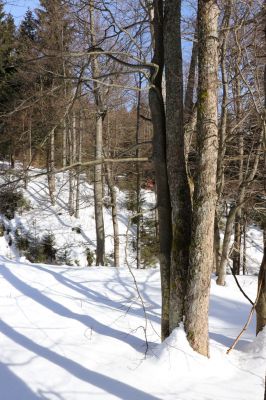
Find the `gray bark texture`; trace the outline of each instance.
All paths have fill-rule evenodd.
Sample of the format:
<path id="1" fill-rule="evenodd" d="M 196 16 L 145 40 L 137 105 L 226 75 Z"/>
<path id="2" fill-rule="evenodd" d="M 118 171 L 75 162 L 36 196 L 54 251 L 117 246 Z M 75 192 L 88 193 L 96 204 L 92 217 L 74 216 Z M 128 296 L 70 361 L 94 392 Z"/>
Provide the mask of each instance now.
<path id="1" fill-rule="evenodd" d="M 173 236 L 171 258 L 170 281 L 170 306 L 169 323 L 170 333 L 178 326 L 183 319 L 187 277 L 189 261 L 189 254 L 191 222 L 191 204 L 190 191 L 186 168 L 184 145 L 184 124 L 183 91 L 182 52 L 181 39 L 181 1 L 171 0 L 165 0 L 164 33 L 165 65 L 166 95 L 166 131 L 167 153 L 167 163 L 168 177 L 172 209 L 172 232 Z"/>
<path id="2" fill-rule="evenodd" d="M 153 157 L 156 181 L 158 220 L 159 228 L 160 260 L 162 300 L 161 333 L 162 340 L 169 336 L 169 307 L 170 285 L 170 273 L 171 251 L 172 236 L 171 213 L 171 206 L 167 172 L 166 161 L 166 142 L 165 119 L 165 113 L 162 92 L 162 76 L 164 65 L 163 27 L 163 26 L 163 0 L 153 0 L 154 17 L 152 22 L 153 30 L 154 53 L 152 62 L 159 66 L 159 70 L 155 78 L 151 83 L 149 94 L 149 103 L 153 128 Z"/>
<path id="3" fill-rule="evenodd" d="M 56 188 L 55 181 L 55 132 L 53 128 L 49 136 L 48 148 L 47 161 L 47 170 L 48 186 L 50 199 L 53 206 L 55 205 L 55 192 Z"/>
<path id="4" fill-rule="evenodd" d="M 263 234 L 264 241 L 263 245 L 264 249 L 263 258 L 260 268 L 258 280 L 258 284 L 259 296 L 256 306 L 256 313 L 257 317 L 256 322 L 256 332 L 257 334 L 265 327 L 266 323 L 266 222 L 264 225 L 264 236 Z"/>
<path id="5" fill-rule="evenodd" d="M 216 0 L 198 0 L 198 60 L 199 68 L 197 126 L 198 168 L 198 173 L 194 191 L 193 214 L 192 231 L 190 251 L 190 264 L 186 305 L 185 327 L 188 339 L 194 350 L 207 357 L 209 353 L 208 344 L 208 315 L 210 280 L 213 263 L 214 222 L 217 196 L 216 191 L 216 175 L 218 139 L 217 116 L 217 101 L 218 41 L 218 24 L 219 8 Z"/>
<path id="6" fill-rule="evenodd" d="M 96 265 L 104 265 L 105 259 L 105 236 L 103 212 L 103 199 L 104 195 L 103 190 L 103 165 L 100 163 L 94 166 L 94 194 L 95 214 L 96 236 Z M 95 151 L 95 160 L 101 160 L 103 156 L 103 122 L 105 113 L 100 85 L 94 80 L 94 94 L 96 110 L 96 128 Z M 89 4 L 91 37 L 91 45 L 96 46 L 95 33 L 94 14 L 95 12 L 94 1 L 90 0 Z M 96 56 L 94 56 L 91 61 L 93 78 L 100 75 L 99 64 Z"/>
<path id="7" fill-rule="evenodd" d="M 119 231 L 119 227 L 117 213 L 118 215 L 117 204 L 117 197 L 116 190 L 114 182 L 113 175 L 109 164 L 106 165 L 107 179 L 107 183 L 109 188 L 111 201 L 112 219 L 113 228 L 114 240 L 114 267 L 119 267 L 120 261 L 120 250 Z"/>

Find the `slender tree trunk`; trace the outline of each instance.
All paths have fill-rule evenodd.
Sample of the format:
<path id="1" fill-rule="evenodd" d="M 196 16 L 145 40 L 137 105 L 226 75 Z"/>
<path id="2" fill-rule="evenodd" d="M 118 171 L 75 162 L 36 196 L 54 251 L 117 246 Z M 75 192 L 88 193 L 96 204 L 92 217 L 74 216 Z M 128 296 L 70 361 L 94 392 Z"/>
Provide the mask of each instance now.
<path id="1" fill-rule="evenodd" d="M 81 169 L 82 168 L 78 167 L 76 175 L 76 192 L 75 211 L 75 217 L 79 219 L 80 213 L 80 177 Z M 82 137 L 83 129 L 82 116 L 83 115 L 79 114 L 79 126 L 78 135 L 77 154 L 77 160 L 80 164 L 82 161 Z"/>
<path id="2" fill-rule="evenodd" d="M 152 23 L 153 29 L 154 56 L 153 54 L 152 62 L 158 65 L 159 69 L 157 75 L 152 80 L 149 92 L 149 103 L 153 128 L 153 156 L 156 180 L 157 202 L 159 232 L 160 260 L 162 303 L 161 330 L 161 336 L 162 340 L 169 336 L 169 309 L 170 287 L 170 269 L 172 234 L 171 215 L 171 207 L 166 162 L 166 140 L 165 113 L 162 92 L 162 77 L 164 65 L 163 27 L 163 0 L 153 0 L 153 19 Z"/>
<path id="3" fill-rule="evenodd" d="M 185 327 L 188 339 L 193 349 L 208 357 L 208 315 L 210 280 L 213 263 L 213 246 L 215 213 L 217 196 L 216 192 L 217 152 L 218 145 L 217 112 L 218 96 L 217 92 L 218 58 L 218 24 L 219 8 L 216 0 L 198 0 L 198 56 L 199 72 L 198 95 L 197 136 L 198 158 L 198 172 L 194 195 L 192 232 L 190 252 L 190 263 L 188 287 L 186 303 Z"/>
<path id="4" fill-rule="evenodd" d="M 228 80 L 226 64 L 227 52 L 227 48 L 229 32 L 229 28 L 232 5 L 232 0 L 226 0 L 223 20 L 222 22 L 223 34 L 222 32 L 221 55 L 221 67 L 222 89 L 221 119 L 218 134 L 219 132 L 218 149 L 217 172 L 217 190 L 218 198 L 219 200 L 223 192 L 224 180 L 224 160 L 226 149 L 227 128 L 228 106 Z"/>
<path id="5" fill-rule="evenodd" d="M 96 234 L 96 265 L 104 265 L 105 251 L 105 234 L 104 230 L 103 207 L 103 197 L 102 170 L 102 164 L 97 164 L 94 169 L 94 194 L 95 212 Z M 102 139 L 103 135 L 103 116 L 97 112 L 96 127 L 96 137 L 95 156 L 95 160 L 101 160 L 103 155 L 102 153 L 103 143 Z"/>
<path id="6" fill-rule="evenodd" d="M 184 148 L 184 126 L 183 103 L 183 82 L 182 59 L 181 34 L 181 1 L 171 0 L 165 0 L 164 35 L 165 63 L 166 97 L 166 129 L 167 151 L 167 167 L 172 209 L 172 231 L 173 235 L 171 256 L 170 285 L 170 306 L 169 321 L 170 333 L 183 321 L 187 276 L 189 261 L 189 253 L 191 226 L 191 205 L 190 190 L 187 175 Z"/>
<path id="7" fill-rule="evenodd" d="M 247 274 L 246 273 L 246 237 L 247 221 L 246 216 L 244 213 L 243 220 L 243 261 L 242 265 L 243 275 Z"/>
<path id="8" fill-rule="evenodd" d="M 262 143 L 264 135 L 264 127 L 263 125 L 261 132 L 257 149 L 255 155 L 255 159 L 251 168 L 251 169 L 246 171 L 245 176 L 242 181 L 240 186 L 235 205 L 231 207 L 230 211 L 227 218 L 222 249 L 221 259 L 218 273 L 217 284 L 220 285 L 225 285 L 226 268 L 228 259 L 230 243 L 231 236 L 233 231 L 234 222 L 237 211 L 242 208 L 245 200 L 246 189 L 251 185 L 253 181 L 257 171 L 261 154 Z"/>
<path id="9" fill-rule="evenodd" d="M 75 161 L 75 147 L 76 125 L 76 120 L 75 113 L 73 113 L 72 118 L 72 125 L 70 130 L 69 128 L 69 159 L 70 165 L 74 163 Z M 69 192 L 68 207 L 70 216 L 74 215 L 75 210 L 74 203 L 75 184 L 74 183 L 74 173 L 73 169 L 69 169 Z"/>
<path id="10" fill-rule="evenodd" d="M 63 168 L 65 168 L 67 164 L 67 133 L 68 125 L 66 120 L 65 118 L 64 123 L 62 138 L 62 164 Z"/>
<path id="11" fill-rule="evenodd" d="M 233 270 L 234 274 L 239 275 L 241 267 L 241 244 L 242 222 L 242 207 L 238 209 L 238 210 L 235 216 L 234 242 L 233 259 Z M 239 168 L 238 179 L 239 189 L 240 191 L 242 181 L 243 183 L 244 172 L 243 168 L 244 164 L 244 146 L 243 129 L 238 130 L 239 155 Z M 241 97 L 240 99 L 241 94 L 240 79 L 239 75 L 236 69 L 236 87 L 235 94 L 236 122 L 239 123 L 241 116 Z M 238 54 L 237 61 L 237 65 L 240 65 L 241 60 L 240 59 L 240 54 Z"/>
<path id="12" fill-rule="evenodd" d="M 218 220 L 217 213 L 215 214 L 214 231 L 214 253 L 213 272 L 217 273 L 218 275 L 217 271 L 220 263 L 220 242 L 221 242 L 219 225 Z"/>
<path id="13" fill-rule="evenodd" d="M 196 124 L 196 108 L 194 104 L 194 95 L 196 83 L 196 79 L 197 59 L 198 51 L 197 34 L 195 31 L 194 39 L 191 56 L 187 86 L 185 95 L 184 108 L 184 120 L 185 154 L 185 158 L 188 171 L 188 161 L 189 151 L 192 139 Z"/>
<path id="14" fill-rule="evenodd" d="M 137 99 L 136 132 L 136 144 L 140 143 L 139 142 L 140 132 L 140 117 L 141 95 L 141 84 L 142 86 L 141 78 L 141 74 L 139 74 L 139 79 L 138 86 L 139 90 L 137 95 Z M 136 180 L 136 211 L 139 215 L 141 211 L 140 206 L 140 172 L 139 163 L 136 163 L 136 175 L 137 173 Z M 140 218 L 138 215 L 137 220 L 136 245 L 136 253 L 137 269 L 139 269 L 141 264 L 140 249 L 141 244 L 140 241 Z M 139 148 L 137 145 L 136 152 L 136 158 L 140 157 L 139 156 Z"/>
<path id="15" fill-rule="evenodd" d="M 241 216 L 242 214 L 240 209 L 236 214 L 235 218 L 234 229 L 234 241 L 232 258 L 233 262 L 233 272 L 236 276 L 240 274 L 241 264 L 241 246 L 242 226 L 242 218 Z"/>
<path id="16" fill-rule="evenodd" d="M 55 203 L 55 133 L 53 128 L 52 130 L 49 137 L 49 138 L 47 154 L 47 170 L 48 186 L 51 203 L 54 207 Z"/>
<path id="17" fill-rule="evenodd" d="M 103 169 L 102 164 L 97 164 L 94 169 L 94 192 L 95 214 L 96 236 L 96 265 L 104 265 L 105 257 L 105 237 L 103 211 Z M 105 113 L 100 85 L 94 80 L 94 92 L 96 111 L 96 129 L 95 152 L 95 160 L 101 160 L 103 156 L 103 122 Z M 94 4 L 94 0 L 90 0 L 89 5 L 91 38 L 90 36 L 92 46 L 96 45 L 94 15 L 95 11 Z M 93 56 L 91 61 L 93 78 L 100 75 L 99 65 L 97 60 L 97 56 Z"/>
<path id="18" fill-rule="evenodd" d="M 106 165 L 107 177 L 107 183 L 109 188 L 111 200 L 112 220 L 113 225 L 114 241 L 114 267 L 119 267 L 120 261 L 120 250 L 119 231 L 119 227 L 117 215 L 118 214 L 117 205 L 117 196 L 111 169 L 109 164 Z"/>
<path id="19" fill-rule="evenodd" d="M 265 327 L 266 323 L 266 224 L 264 221 L 263 234 L 263 246 L 264 250 L 263 255 L 263 259 L 260 268 L 258 280 L 258 284 L 259 296 L 258 301 L 256 305 L 256 313 L 257 317 L 256 326 L 256 334 L 257 334 Z"/>

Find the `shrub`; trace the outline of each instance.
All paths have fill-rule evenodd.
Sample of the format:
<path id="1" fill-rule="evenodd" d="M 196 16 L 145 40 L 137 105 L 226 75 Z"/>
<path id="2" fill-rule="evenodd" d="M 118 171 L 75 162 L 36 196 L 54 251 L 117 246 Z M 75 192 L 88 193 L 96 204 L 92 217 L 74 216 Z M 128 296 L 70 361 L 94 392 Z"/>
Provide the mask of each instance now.
<path id="1" fill-rule="evenodd" d="M 88 266 L 92 266 L 94 262 L 95 256 L 94 257 L 94 253 L 90 248 L 86 248 L 86 257 L 88 265 Z"/>
<path id="2" fill-rule="evenodd" d="M 52 233 L 46 233 L 42 238 L 41 243 L 43 247 L 43 252 L 46 257 L 47 262 L 53 263 L 56 259 L 55 237 Z"/>
<path id="3" fill-rule="evenodd" d="M 158 239 L 156 236 L 156 223 L 154 219 L 144 219 L 141 228 L 140 236 L 141 248 L 140 253 L 141 263 L 144 268 L 151 267 L 155 266 L 158 261 L 159 255 L 159 244 Z"/>
<path id="4" fill-rule="evenodd" d="M 6 188 L 2 188 L 0 194 L 0 211 L 3 215 L 9 219 L 13 219 L 16 211 L 21 212 L 26 209 L 27 211 L 30 207 L 30 203 L 23 197 L 23 193 L 15 188 L 11 186 L 7 186 Z"/>
<path id="5" fill-rule="evenodd" d="M 0 223 L 0 237 L 3 237 L 5 232 L 5 225 L 2 223 Z"/>
<path id="6" fill-rule="evenodd" d="M 71 257 L 70 250 L 67 248 L 62 248 L 58 250 L 56 254 L 56 260 L 58 264 L 64 264 L 69 266 L 73 266 L 73 261 Z"/>
<path id="7" fill-rule="evenodd" d="M 30 262 L 45 263 L 50 263 L 55 261 L 56 252 L 54 235 L 50 233 L 45 234 L 41 239 L 37 237 L 33 237 L 31 233 L 27 232 L 27 233 L 23 232 L 21 228 L 17 228 L 15 232 L 15 243 L 17 248 L 20 252 L 22 256 L 23 254 Z"/>

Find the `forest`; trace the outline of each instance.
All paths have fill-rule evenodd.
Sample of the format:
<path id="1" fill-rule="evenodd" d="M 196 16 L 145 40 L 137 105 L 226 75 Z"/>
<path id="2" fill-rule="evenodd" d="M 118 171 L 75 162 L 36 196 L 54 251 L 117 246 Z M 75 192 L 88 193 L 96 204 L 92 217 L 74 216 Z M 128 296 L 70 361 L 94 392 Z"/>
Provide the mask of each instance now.
<path id="1" fill-rule="evenodd" d="M 3 284 L 0 332 L 6 350 L 0 360 L 0 382 L 3 387 L 3 400 L 80 400 L 84 399 L 167 400 L 219 399 L 241 400 L 266 399 L 266 179 L 266 69 L 265 64 L 266 0 L 39 0 L 14 3 L 0 0 L 0 278 Z M 35 368 L 36 378 L 29 372 Z"/>

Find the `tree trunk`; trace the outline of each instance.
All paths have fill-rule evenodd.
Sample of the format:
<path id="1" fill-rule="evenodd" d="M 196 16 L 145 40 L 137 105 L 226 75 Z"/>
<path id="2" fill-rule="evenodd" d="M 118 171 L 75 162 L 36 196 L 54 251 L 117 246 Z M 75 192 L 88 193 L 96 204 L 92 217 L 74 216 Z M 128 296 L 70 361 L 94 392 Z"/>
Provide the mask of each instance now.
<path id="1" fill-rule="evenodd" d="M 75 153 L 75 147 L 76 127 L 76 120 L 75 113 L 73 113 L 72 118 L 72 126 L 70 130 L 69 128 L 69 162 L 71 166 L 75 161 L 76 156 Z M 73 169 L 69 169 L 69 195 L 68 204 L 69 214 L 70 216 L 74 215 L 75 210 L 74 203 L 75 184 L 74 183 L 74 173 Z"/>
<path id="2" fill-rule="evenodd" d="M 244 213 L 243 220 L 243 261 L 242 265 L 243 275 L 245 275 L 247 271 L 246 270 L 246 238 L 247 220 L 246 216 Z"/>
<path id="3" fill-rule="evenodd" d="M 181 1 L 171 0 L 165 0 L 164 35 L 165 61 L 166 97 L 166 130 L 167 152 L 167 167 L 172 209 L 172 231 L 173 235 L 171 256 L 170 285 L 170 306 L 169 321 L 170 333 L 183 321 L 187 276 L 189 261 L 189 254 L 191 223 L 191 205 L 190 190 L 187 175 L 184 148 L 183 81 L 182 60 L 181 33 Z"/>
<path id="4" fill-rule="evenodd" d="M 258 301 L 256 305 L 256 313 L 257 317 L 256 324 L 256 334 L 257 334 L 265 327 L 266 323 L 266 224 L 264 221 L 263 238 L 263 246 L 264 250 L 263 255 L 263 259 L 260 268 L 258 279 L 258 284 L 259 296 Z"/>
<path id="5" fill-rule="evenodd" d="M 215 214 L 214 231 L 214 257 L 213 268 L 213 272 L 215 272 L 217 274 L 218 267 L 220 263 L 220 241 L 221 243 L 220 234 L 219 224 L 218 221 L 217 214 Z"/>
<path id="6" fill-rule="evenodd" d="M 241 264 L 241 245 L 242 223 L 242 212 L 241 207 L 237 212 L 235 216 L 234 244 L 233 255 L 233 272 L 236 276 L 240 274 Z M 239 169 L 238 176 L 239 190 L 240 190 L 244 175 L 243 167 L 244 165 L 244 146 L 243 129 L 238 129 L 239 154 Z M 241 118 L 241 95 L 240 78 L 236 67 L 235 101 L 236 117 L 236 122 L 239 123 Z M 238 51 L 237 60 L 237 65 L 240 65 L 241 61 L 241 55 Z"/>
<path id="7" fill-rule="evenodd" d="M 224 160 L 226 149 L 227 128 L 228 102 L 228 80 L 226 64 L 227 48 L 228 36 L 230 31 L 228 29 L 230 21 L 231 12 L 232 4 L 232 0 L 227 0 L 225 4 L 224 15 L 222 23 L 223 33 L 222 32 L 221 55 L 221 67 L 222 89 L 221 119 L 218 133 L 219 133 L 218 149 L 217 172 L 217 188 L 218 200 L 222 195 L 224 183 Z"/>
<path id="8" fill-rule="evenodd" d="M 188 169 L 188 159 L 190 146 L 195 128 L 196 122 L 196 108 L 194 104 L 194 94 L 196 83 L 197 56 L 198 52 L 197 34 L 195 31 L 194 39 L 191 56 L 187 85 L 185 96 L 184 107 L 184 119 L 185 155 L 186 164 Z"/>
<path id="9" fill-rule="evenodd" d="M 117 207 L 117 196 L 113 178 L 110 166 L 109 164 L 106 165 L 107 177 L 107 183 L 109 188 L 111 200 L 112 220 L 113 225 L 114 241 L 114 267 L 119 267 L 120 261 L 120 250 L 119 231 L 119 227 L 117 215 L 118 212 Z"/>
<path id="10" fill-rule="evenodd" d="M 103 207 L 103 197 L 102 170 L 102 164 L 97 164 L 94 169 L 94 193 L 95 213 L 96 235 L 96 265 L 104 265 L 105 253 L 105 234 L 104 230 Z M 96 126 L 96 137 L 95 156 L 95 160 L 101 160 L 103 155 L 102 152 L 103 145 L 102 141 L 103 127 L 103 117 L 101 113 L 97 113 Z"/>
<path id="11" fill-rule="evenodd" d="M 137 97 L 137 101 L 136 130 L 136 144 L 138 144 L 139 140 L 140 132 L 140 117 L 141 95 L 141 87 L 142 83 L 141 78 L 141 74 L 139 74 L 138 79 L 139 77 L 138 87 L 139 89 Z M 137 218 L 136 245 L 136 259 L 137 269 L 139 269 L 141 264 L 140 249 L 141 245 L 140 240 L 140 222 L 141 220 L 139 216 Z M 136 214 L 140 214 L 141 211 L 140 206 L 140 171 L 139 164 L 137 161 L 136 166 L 136 175 L 137 173 L 136 180 Z M 139 156 L 139 148 L 137 145 L 136 151 L 136 158 L 140 157 Z"/>
<path id="12" fill-rule="evenodd" d="M 65 118 L 64 122 L 62 138 L 62 164 L 63 168 L 65 168 L 67 164 L 67 131 L 68 127 L 66 119 Z"/>
<path id="13" fill-rule="evenodd" d="M 75 211 L 75 217 L 78 218 L 79 218 L 80 214 L 80 177 L 81 169 L 82 168 L 78 167 L 76 175 L 76 192 Z M 83 127 L 82 120 L 82 114 L 79 114 L 79 123 L 77 152 L 77 160 L 80 164 L 82 161 L 82 131 Z"/>
<path id="14" fill-rule="evenodd" d="M 218 102 L 217 89 L 218 54 L 218 24 L 219 8 L 216 0 L 198 0 L 198 62 L 199 66 L 198 99 L 197 129 L 198 163 L 198 172 L 194 194 L 192 231 L 190 253 L 190 265 L 186 306 L 185 327 L 188 339 L 193 349 L 205 356 L 209 356 L 208 343 L 208 315 L 210 280 L 213 263 L 213 246 L 215 213 L 217 196 L 216 191 L 216 175 L 218 139 L 217 118 L 217 106 Z"/>
<path id="15" fill-rule="evenodd" d="M 50 134 L 49 138 L 47 154 L 47 171 L 48 187 L 50 199 L 53 206 L 55 205 L 55 133 L 53 128 Z"/>
<path id="16" fill-rule="evenodd" d="M 166 141 L 165 118 L 165 113 L 162 92 L 162 77 L 164 65 L 163 27 L 163 0 L 154 0 L 153 3 L 154 14 L 153 19 L 153 32 L 154 54 L 151 61 L 159 66 L 158 73 L 152 81 L 149 92 L 149 103 L 153 128 L 153 156 L 156 180 L 157 202 L 159 231 L 160 261 L 162 302 L 161 335 L 162 340 L 169 336 L 169 307 L 170 285 L 170 268 L 172 235 L 171 214 L 171 207 L 166 164 Z"/>
<path id="17" fill-rule="evenodd" d="M 232 268 L 234 275 L 238 275 L 240 274 L 241 264 L 241 243 L 242 227 L 242 223 L 241 210 L 238 210 L 235 217 L 234 236 L 234 241 L 232 258 L 233 262 L 233 268 Z"/>
<path id="18" fill-rule="evenodd" d="M 104 265 L 105 259 L 105 233 L 104 229 L 103 206 L 103 168 L 101 163 L 95 165 L 94 172 L 94 194 L 95 214 L 96 236 L 96 265 Z M 93 82 L 96 111 L 96 128 L 95 151 L 95 160 L 101 160 L 103 156 L 103 122 L 105 114 L 101 90 L 99 83 L 95 81 Z M 91 33 L 90 38 L 92 46 L 96 46 L 95 28 L 94 19 L 95 8 L 94 5 L 94 0 L 90 0 L 89 4 L 90 22 L 90 27 Z M 99 63 L 98 65 L 97 56 L 93 56 L 91 61 L 93 78 L 100 76 Z"/>

